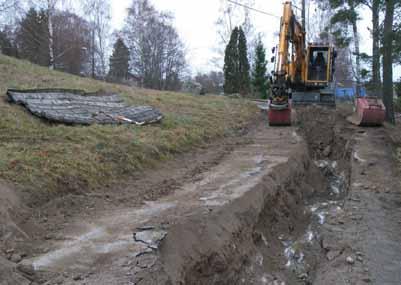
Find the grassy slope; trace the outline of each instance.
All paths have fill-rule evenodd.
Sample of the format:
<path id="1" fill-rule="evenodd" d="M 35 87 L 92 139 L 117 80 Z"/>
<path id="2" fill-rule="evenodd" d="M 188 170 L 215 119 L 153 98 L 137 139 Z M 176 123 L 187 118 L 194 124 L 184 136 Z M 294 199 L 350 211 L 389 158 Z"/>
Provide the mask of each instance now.
<path id="1" fill-rule="evenodd" d="M 241 100 L 236 100 L 215 96 L 200 97 L 177 93 L 153 91 L 103 83 L 58 72 L 50 72 L 48 69 L 0 55 L 0 178 L 16 183 L 42 194 L 91 189 L 120 181 L 139 169 L 150 166 L 156 161 L 167 158 L 174 153 L 186 150 L 190 147 L 220 136 L 229 134 L 235 129 L 245 125 L 256 113 L 255 107 Z M 129 104 L 147 104 L 160 108 L 166 117 L 161 124 L 140 127 L 131 125 L 111 126 L 103 126 L 95 125 L 90 127 L 57 125 L 50 124 L 33 117 L 21 107 L 5 103 L 5 92 L 8 87 L 23 88 L 45 88 L 52 87 L 84 89 L 90 91 L 101 89 L 121 93 Z"/>

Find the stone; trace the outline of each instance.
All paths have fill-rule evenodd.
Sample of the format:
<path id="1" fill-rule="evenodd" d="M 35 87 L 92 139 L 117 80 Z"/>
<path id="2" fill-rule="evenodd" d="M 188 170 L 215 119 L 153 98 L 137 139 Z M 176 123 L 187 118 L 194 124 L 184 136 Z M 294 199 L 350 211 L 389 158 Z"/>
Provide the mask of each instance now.
<path id="1" fill-rule="evenodd" d="M 302 280 L 306 280 L 308 278 L 308 274 L 306 273 L 302 273 L 298 275 L 298 278 Z"/>
<path id="2" fill-rule="evenodd" d="M 157 256 L 153 254 L 148 254 L 140 256 L 137 260 L 136 265 L 136 266 L 142 269 L 145 269 L 150 268 L 154 266 L 157 260 Z"/>
<path id="3" fill-rule="evenodd" d="M 17 265 L 17 269 L 21 272 L 27 275 L 33 276 L 35 273 L 35 272 L 34 268 L 32 264 L 24 263 L 20 263 Z"/>
<path id="4" fill-rule="evenodd" d="M 32 284 L 30 278 L 26 277 L 23 273 L 16 270 L 15 269 L 15 264 L 4 258 L 0 256 L 0 284 L 9 284 L 28 285 Z"/>
<path id="5" fill-rule="evenodd" d="M 18 263 L 22 260 L 22 256 L 19 254 L 14 253 L 14 254 L 11 255 L 10 261 L 15 262 L 13 263 Z"/>
<path id="6" fill-rule="evenodd" d="M 134 235 L 134 239 L 136 242 L 140 242 L 145 244 L 149 247 L 153 249 L 158 249 L 160 242 L 166 237 L 167 233 L 167 231 L 154 229 L 144 229 L 146 230 L 139 229 L 142 231 L 135 232 Z"/>
<path id="7" fill-rule="evenodd" d="M 350 256 L 349 255 L 346 259 L 346 262 L 351 265 L 353 265 L 355 262 L 354 258 L 353 258 Z"/>
<path id="8" fill-rule="evenodd" d="M 323 154 L 326 158 L 327 157 L 331 154 L 332 150 L 331 151 L 331 146 L 330 145 L 328 146 L 324 149 Z"/>
<path id="9" fill-rule="evenodd" d="M 75 281 L 82 280 L 82 278 L 83 280 L 82 275 L 78 274 L 74 276 L 73 277 L 74 282 Z"/>
<path id="10" fill-rule="evenodd" d="M 366 283 L 371 283 L 372 280 L 368 277 L 365 277 L 361 280 L 364 281 Z"/>
<path id="11" fill-rule="evenodd" d="M 336 257 L 340 255 L 340 252 L 338 251 L 331 251 L 327 252 L 326 256 L 327 260 L 331 261 L 335 259 Z"/>
<path id="12" fill-rule="evenodd" d="M 14 253 L 14 249 L 10 248 L 12 249 L 8 249 L 4 252 L 7 254 L 11 254 Z"/>

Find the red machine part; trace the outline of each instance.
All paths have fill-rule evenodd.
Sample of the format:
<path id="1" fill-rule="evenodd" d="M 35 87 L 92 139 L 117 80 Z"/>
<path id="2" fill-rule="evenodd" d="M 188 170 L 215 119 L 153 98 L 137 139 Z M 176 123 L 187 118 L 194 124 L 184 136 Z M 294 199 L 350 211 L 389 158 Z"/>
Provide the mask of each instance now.
<path id="1" fill-rule="evenodd" d="M 268 112 L 268 117 L 270 127 L 271 126 L 287 126 L 291 125 L 291 106 L 289 105 L 288 107 L 284 109 L 280 109 L 270 108 Z"/>
<path id="2" fill-rule="evenodd" d="M 360 126 L 378 126 L 382 125 L 385 119 L 385 107 L 381 99 L 374 97 L 360 97 L 356 99 L 356 113 L 348 119 L 354 124 Z"/>

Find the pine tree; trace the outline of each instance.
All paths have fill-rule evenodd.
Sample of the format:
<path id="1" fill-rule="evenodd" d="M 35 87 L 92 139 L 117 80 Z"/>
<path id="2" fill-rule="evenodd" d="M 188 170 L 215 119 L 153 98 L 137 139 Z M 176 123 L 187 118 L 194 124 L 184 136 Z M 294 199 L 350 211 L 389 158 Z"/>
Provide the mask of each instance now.
<path id="1" fill-rule="evenodd" d="M 259 97 L 263 99 L 267 99 L 268 81 L 267 83 L 266 77 L 267 69 L 267 65 L 265 49 L 261 40 L 259 39 L 256 47 L 255 54 L 255 59 L 254 68 L 252 74 L 252 84 L 254 87 Z"/>
<path id="2" fill-rule="evenodd" d="M 248 58 L 247 43 L 246 37 L 244 32 L 242 28 L 240 26 L 239 30 L 238 41 L 238 64 L 239 68 L 238 69 L 239 89 L 239 93 L 242 95 L 246 95 L 250 93 L 250 66 Z"/>
<path id="3" fill-rule="evenodd" d="M 239 31 L 238 27 L 235 27 L 231 34 L 230 40 L 225 50 L 224 67 L 224 81 L 225 79 L 224 88 L 224 93 L 227 94 L 239 93 L 238 68 L 238 41 Z"/>
<path id="4" fill-rule="evenodd" d="M 123 79 L 127 79 L 129 70 L 129 61 L 130 55 L 129 50 L 122 39 L 120 38 L 119 38 L 114 45 L 114 48 L 112 56 L 110 58 L 110 68 L 109 75 L 113 80 L 117 80 L 118 81 Z"/>
<path id="5" fill-rule="evenodd" d="M 48 66 L 50 60 L 48 47 L 49 35 L 47 25 L 47 17 L 46 12 L 42 10 L 38 12 L 33 8 L 31 8 L 22 20 L 20 24 L 19 30 L 17 32 L 17 41 L 21 58 L 26 59 L 34 63 L 39 65 Z"/>

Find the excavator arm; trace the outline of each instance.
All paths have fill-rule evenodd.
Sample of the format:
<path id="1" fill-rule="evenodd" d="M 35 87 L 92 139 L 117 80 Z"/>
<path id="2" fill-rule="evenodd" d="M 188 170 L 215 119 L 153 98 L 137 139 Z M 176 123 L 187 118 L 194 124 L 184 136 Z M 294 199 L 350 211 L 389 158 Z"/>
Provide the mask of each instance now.
<path id="1" fill-rule="evenodd" d="M 273 108 L 279 109 L 288 108 L 290 94 L 289 89 L 292 83 L 296 83 L 299 84 L 304 81 L 305 59 L 305 32 L 301 24 L 297 20 L 293 11 L 291 2 L 284 3 L 283 15 L 281 19 L 278 52 L 275 69 L 273 76 L 273 80 L 271 104 Z"/>

